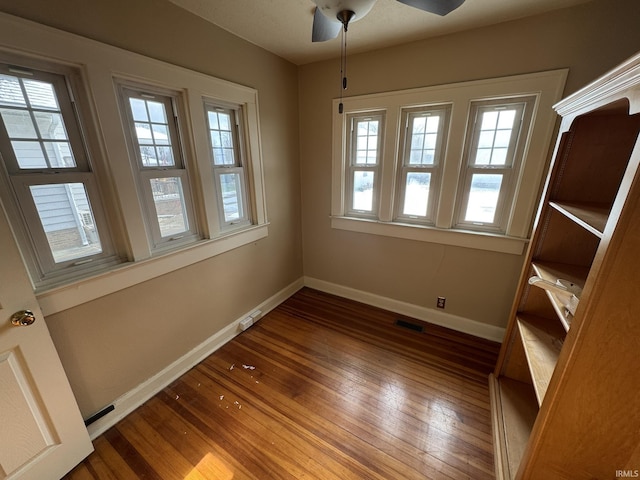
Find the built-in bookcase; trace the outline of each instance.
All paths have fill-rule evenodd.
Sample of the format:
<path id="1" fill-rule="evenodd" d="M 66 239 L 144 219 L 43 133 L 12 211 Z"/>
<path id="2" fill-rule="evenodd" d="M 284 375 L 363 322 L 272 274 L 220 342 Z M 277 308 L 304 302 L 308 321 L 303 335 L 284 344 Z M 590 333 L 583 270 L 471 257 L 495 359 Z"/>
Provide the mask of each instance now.
<path id="1" fill-rule="evenodd" d="M 619 470 L 640 470 L 640 176 L 637 171 L 640 160 L 640 58 L 640 54 L 592 84 L 557 104 L 555 108 L 562 120 L 553 159 L 534 226 L 533 233 L 497 366 L 490 380 L 494 436 L 496 473 L 497 479 L 573 479 L 614 478 Z M 550 292 L 529 284 L 532 275 L 554 283 L 561 278 L 583 288 L 574 316 L 566 307 L 570 295 Z"/>

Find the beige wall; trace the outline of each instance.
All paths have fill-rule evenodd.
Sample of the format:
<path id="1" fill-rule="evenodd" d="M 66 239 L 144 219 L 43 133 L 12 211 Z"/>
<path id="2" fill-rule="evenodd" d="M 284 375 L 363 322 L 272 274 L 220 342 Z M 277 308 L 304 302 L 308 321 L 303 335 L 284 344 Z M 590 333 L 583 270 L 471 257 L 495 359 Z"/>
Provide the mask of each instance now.
<path id="1" fill-rule="evenodd" d="M 297 70 L 295 66 L 226 32 L 207 23 L 168 2 L 153 0 L 124 1 L 120 0 L 55 0 L 35 0 L 20 2 L 0 0 L 0 10 L 20 16 L 257 89 L 259 96 L 260 118 L 267 205 L 270 224 L 267 238 L 188 267 L 51 316 L 46 320 L 84 417 L 99 410 L 161 370 L 230 323 L 302 276 L 297 90 Z"/>
<path id="2" fill-rule="evenodd" d="M 447 313 L 492 325 L 505 326 L 523 258 L 512 255 L 335 230 L 330 227 L 331 161 L 331 101 L 339 91 L 339 62 L 334 60 L 300 67 L 300 112 L 304 271 L 306 276 L 424 307 L 434 308 L 437 295 L 447 296 Z M 609 69 L 640 50 L 640 31 L 636 22 L 640 16 L 640 3 L 636 0 L 600 0 L 571 9 L 562 10 L 545 15 L 350 57 L 348 61 L 349 96 L 569 67 L 570 71 L 566 87 L 566 93 L 573 92 Z M 349 31 L 352 37 L 358 34 L 356 25 Z"/>

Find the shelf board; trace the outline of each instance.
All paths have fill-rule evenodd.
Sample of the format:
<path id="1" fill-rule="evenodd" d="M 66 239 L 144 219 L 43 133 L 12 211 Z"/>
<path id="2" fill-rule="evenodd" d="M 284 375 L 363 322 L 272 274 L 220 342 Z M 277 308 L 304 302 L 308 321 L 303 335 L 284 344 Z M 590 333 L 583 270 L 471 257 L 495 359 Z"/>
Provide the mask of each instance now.
<path id="1" fill-rule="evenodd" d="M 559 279 L 564 279 L 584 288 L 589 271 L 587 267 L 558 263 L 546 262 L 535 260 L 532 264 L 535 274 L 547 281 L 554 283 Z M 566 331 L 569 330 L 573 317 L 566 309 L 565 306 L 569 301 L 570 295 L 565 295 L 553 293 L 546 291 L 554 309 Z"/>
<path id="2" fill-rule="evenodd" d="M 577 203 L 552 201 L 548 204 L 553 208 L 590 232 L 600 238 L 602 238 L 603 234 L 610 211 L 611 210 L 599 204 Z"/>
<path id="3" fill-rule="evenodd" d="M 517 318 L 517 324 L 532 378 L 538 404 L 541 405 L 547 390 L 561 350 L 566 332 L 555 319 L 548 319 L 520 313 Z"/>
<path id="4" fill-rule="evenodd" d="M 491 400 L 496 472 L 496 479 L 514 479 L 516 475 L 534 424 L 538 411 L 538 406 L 531 385 L 504 377 L 497 378 L 491 375 L 489 380 Z"/>

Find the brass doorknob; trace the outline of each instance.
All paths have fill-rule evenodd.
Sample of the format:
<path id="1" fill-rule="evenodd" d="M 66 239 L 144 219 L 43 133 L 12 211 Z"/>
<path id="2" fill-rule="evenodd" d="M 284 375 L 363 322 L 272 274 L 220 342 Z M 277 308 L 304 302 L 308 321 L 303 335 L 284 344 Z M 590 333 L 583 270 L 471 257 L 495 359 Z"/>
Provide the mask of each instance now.
<path id="1" fill-rule="evenodd" d="M 28 310 L 23 310 L 15 313 L 11 316 L 11 323 L 15 326 L 29 326 L 35 322 L 36 318 L 32 311 Z"/>

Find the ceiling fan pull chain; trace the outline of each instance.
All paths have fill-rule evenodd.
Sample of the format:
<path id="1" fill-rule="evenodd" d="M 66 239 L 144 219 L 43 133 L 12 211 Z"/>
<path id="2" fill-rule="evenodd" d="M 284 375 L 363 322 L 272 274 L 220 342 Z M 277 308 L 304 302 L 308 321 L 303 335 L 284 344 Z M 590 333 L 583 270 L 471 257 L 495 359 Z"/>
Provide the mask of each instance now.
<path id="1" fill-rule="evenodd" d="M 340 94 L 339 113 L 343 114 L 343 105 L 342 101 L 343 95 L 343 91 L 347 89 L 347 34 L 349 22 L 355 15 L 354 11 L 347 10 L 343 10 L 338 13 L 337 17 L 343 26 L 342 30 L 341 45 L 341 87 Z"/>
<path id="2" fill-rule="evenodd" d="M 342 27 L 342 34 L 340 40 L 340 78 L 341 82 L 340 95 L 340 103 L 338 106 L 338 113 L 342 113 L 344 110 L 344 106 L 342 103 L 342 92 L 347 89 L 346 63 L 347 51 L 347 38 L 346 40 L 347 29 Z"/>

